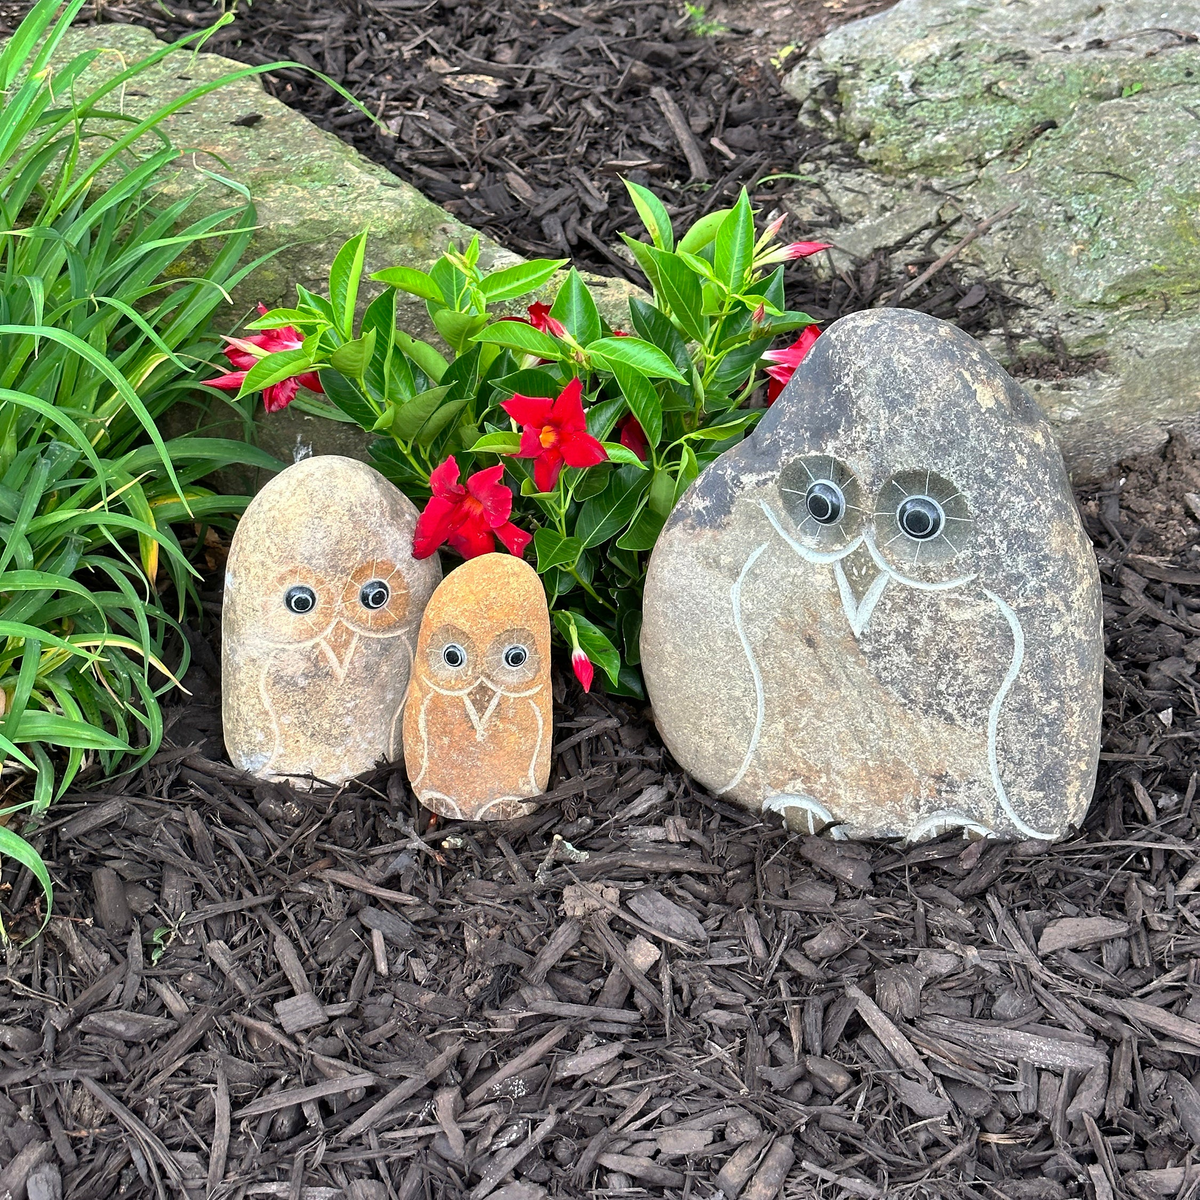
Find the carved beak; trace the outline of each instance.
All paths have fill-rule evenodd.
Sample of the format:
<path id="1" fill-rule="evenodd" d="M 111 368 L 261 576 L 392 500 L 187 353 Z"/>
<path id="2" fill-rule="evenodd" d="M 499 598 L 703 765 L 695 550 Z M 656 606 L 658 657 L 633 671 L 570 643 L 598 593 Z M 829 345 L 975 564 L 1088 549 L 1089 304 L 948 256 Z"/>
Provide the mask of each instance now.
<path id="1" fill-rule="evenodd" d="M 340 619 L 333 626 L 320 644 L 321 648 L 339 681 L 344 679 L 358 639 L 358 633 Z"/>
<path id="2" fill-rule="evenodd" d="M 499 699 L 500 693 L 486 681 L 480 680 L 463 699 L 470 719 L 476 731 L 477 740 L 482 740 L 486 726 Z"/>

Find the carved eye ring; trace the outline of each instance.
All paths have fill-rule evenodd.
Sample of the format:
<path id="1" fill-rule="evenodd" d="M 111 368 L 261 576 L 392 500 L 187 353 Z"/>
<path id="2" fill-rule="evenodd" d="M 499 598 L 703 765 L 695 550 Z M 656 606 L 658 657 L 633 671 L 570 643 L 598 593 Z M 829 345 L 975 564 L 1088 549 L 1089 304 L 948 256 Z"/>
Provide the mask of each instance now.
<path id="1" fill-rule="evenodd" d="M 442 649 L 442 658 L 445 665 L 454 671 L 465 665 L 467 656 L 463 647 L 456 643 L 450 642 Z"/>
<path id="2" fill-rule="evenodd" d="M 315 591 L 307 585 L 294 585 L 287 590 L 284 597 L 285 606 L 293 613 L 299 615 L 306 615 L 312 612 L 317 604 L 317 597 Z"/>
<path id="3" fill-rule="evenodd" d="M 382 608 L 387 604 L 391 594 L 388 584 L 383 579 L 372 579 L 363 585 L 359 594 L 360 604 L 369 610 L 377 610 Z"/>
<path id="4" fill-rule="evenodd" d="M 503 654 L 503 661 L 505 666 L 511 669 L 516 670 L 524 666 L 529 657 L 528 650 L 523 645 L 513 645 L 506 648 Z"/>

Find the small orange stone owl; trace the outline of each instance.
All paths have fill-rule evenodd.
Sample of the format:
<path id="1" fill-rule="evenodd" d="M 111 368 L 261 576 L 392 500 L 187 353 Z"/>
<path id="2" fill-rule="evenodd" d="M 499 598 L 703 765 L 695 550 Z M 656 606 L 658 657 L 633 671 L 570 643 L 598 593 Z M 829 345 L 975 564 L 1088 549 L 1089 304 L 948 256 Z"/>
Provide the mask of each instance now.
<path id="1" fill-rule="evenodd" d="M 533 567 L 518 558 L 493 552 L 467 561 L 443 580 L 430 599 L 421 624 L 403 725 L 404 756 L 412 785 L 421 802 L 444 817 L 473 820 L 502 820 L 524 815 L 532 809 L 525 801 L 544 791 L 549 776 L 552 734 L 552 702 L 550 676 L 550 624 L 543 587 Z"/>

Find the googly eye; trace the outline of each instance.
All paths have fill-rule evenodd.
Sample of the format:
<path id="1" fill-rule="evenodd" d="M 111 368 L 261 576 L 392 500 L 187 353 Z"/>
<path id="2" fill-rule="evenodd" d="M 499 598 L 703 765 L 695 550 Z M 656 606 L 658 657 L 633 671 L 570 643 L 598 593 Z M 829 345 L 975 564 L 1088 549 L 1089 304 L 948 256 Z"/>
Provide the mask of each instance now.
<path id="1" fill-rule="evenodd" d="M 299 615 L 309 614 L 316 606 L 317 600 L 316 594 L 312 588 L 305 585 L 297 585 L 288 589 L 284 598 L 285 606 L 292 612 Z"/>
<path id="2" fill-rule="evenodd" d="M 360 591 L 359 597 L 361 605 L 370 610 L 378 610 L 386 605 L 390 597 L 390 588 L 384 580 L 375 579 L 364 584 Z"/>
<path id="3" fill-rule="evenodd" d="M 517 669 L 523 666 L 528 659 L 528 651 L 524 646 L 518 645 L 509 646 L 504 652 L 503 657 L 504 664 L 511 669 Z"/>
<path id="4" fill-rule="evenodd" d="M 896 511 L 896 520 L 904 534 L 915 541 L 923 541 L 936 537 L 942 530 L 945 524 L 945 515 L 940 504 L 931 497 L 924 495 L 915 495 L 907 498 L 901 503 Z"/>
<path id="5" fill-rule="evenodd" d="M 816 480 L 807 488 L 805 495 L 805 507 L 809 516 L 821 525 L 831 525 L 837 523 L 845 513 L 846 505 L 845 497 L 840 487 L 831 480 Z"/>
<path id="6" fill-rule="evenodd" d="M 449 643 L 443 648 L 442 655 L 443 663 L 452 669 L 461 668 L 466 662 L 466 653 L 462 646 L 455 643 Z"/>

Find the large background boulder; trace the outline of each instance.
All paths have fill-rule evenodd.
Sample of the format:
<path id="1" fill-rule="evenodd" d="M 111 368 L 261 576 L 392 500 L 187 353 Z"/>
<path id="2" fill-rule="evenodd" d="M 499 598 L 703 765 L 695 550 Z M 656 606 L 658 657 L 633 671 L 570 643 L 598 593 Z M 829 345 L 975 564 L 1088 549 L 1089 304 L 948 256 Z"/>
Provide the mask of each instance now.
<path id="1" fill-rule="evenodd" d="M 858 149 L 859 164 L 821 167 L 796 200 L 800 216 L 819 194 L 850 222 L 824 231 L 847 253 L 864 257 L 960 213 L 978 220 L 1016 203 L 1016 213 L 958 255 L 959 268 L 1003 281 L 1034 311 L 1025 330 L 1034 340 L 995 338 L 989 347 L 1004 361 L 1025 360 L 1050 338 L 1091 369 L 1053 384 L 1031 384 L 1078 475 L 1094 474 L 1124 455 L 1153 448 L 1172 424 L 1200 425 L 1200 25 L 1194 3 L 1135 0 L 1098 5 L 1094 0 L 976 3 L 971 0 L 903 0 L 885 13 L 841 27 L 822 40 L 785 83 L 809 114 L 829 122 Z M 961 219 L 933 247 L 948 249 L 971 228 Z"/>
<path id="2" fill-rule="evenodd" d="M 334 255 L 345 240 L 368 228 L 367 272 L 398 264 L 427 270 L 453 239 L 465 246 L 475 232 L 411 186 L 264 92 L 256 76 L 221 87 L 170 116 L 161 128 L 185 154 L 170 170 L 162 190 L 167 200 L 196 191 L 193 216 L 238 203 L 238 193 L 212 176 L 223 176 L 247 187 L 257 207 L 258 226 L 250 256 L 271 255 L 234 294 L 223 321 L 231 333 L 260 300 L 269 306 L 294 304 L 297 284 L 323 293 Z M 143 73 L 111 102 L 127 115 L 142 117 L 205 82 L 246 66 L 214 54 L 179 51 Z M 293 407 L 256 422 L 259 445 L 288 462 L 299 445 L 364 459 L 368 438 L 357 427 L 310 416 Z M 80 87 L 95 84 L 162 47 L 151 32 L 140 27 L 109 24 L 77 28 L 66 37 L 60 56 L 64 61 L 87 49 L 102 50 Z M 624 281 L 591 277 L 588 282 L 604 314 L 614 321 L 627 320 L 629 287 Z M 433 335 L 423 302 L 401 295 L 400 324 L 420 337 Z M 520 260 L 518 256 L 482 237 L 481 263 L 500 267 Z M 221 399 L 197 392 L 207 422 L 229 421 L 229 410 Z M 147 136 L 145 149 L 159 144 Z M 364 300 L 376 293 L 365 286 Z"/>

